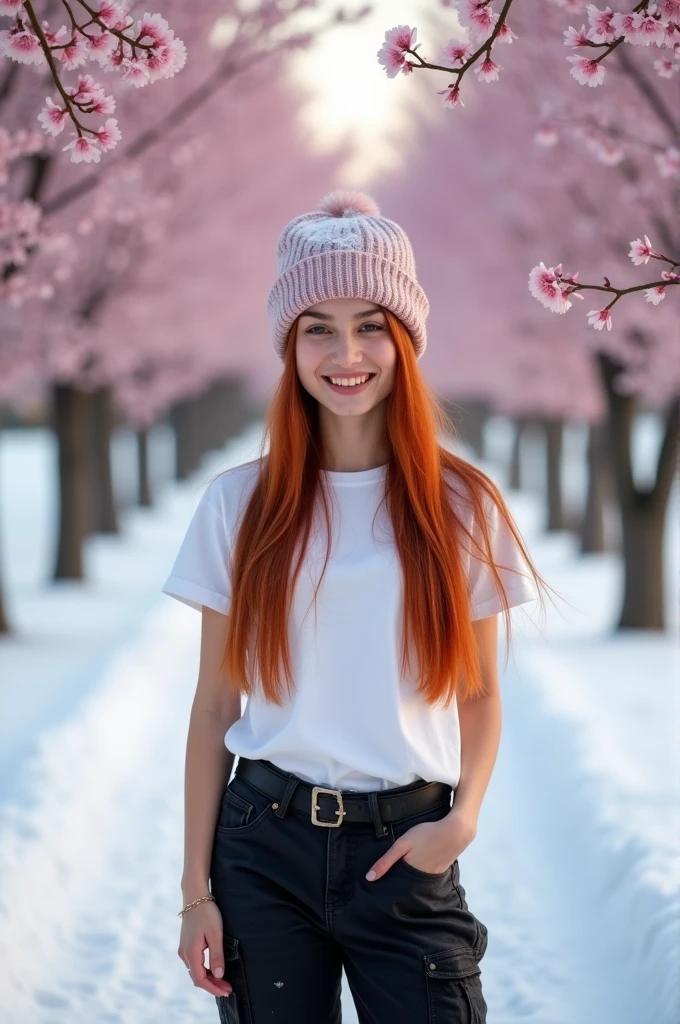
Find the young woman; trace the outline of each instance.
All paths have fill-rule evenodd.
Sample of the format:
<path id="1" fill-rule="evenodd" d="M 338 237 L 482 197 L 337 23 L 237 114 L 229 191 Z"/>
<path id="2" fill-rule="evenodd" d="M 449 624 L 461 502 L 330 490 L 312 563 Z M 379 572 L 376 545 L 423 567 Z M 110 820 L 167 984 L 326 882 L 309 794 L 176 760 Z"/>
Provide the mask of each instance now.
<path id="1" fill-rule="evenodd" d="M 497 669 L 497 614 L 512 607 L 538 598 L 542 584 L 496 485 L 482 471 L 441 446 L 437 437 L 450 425 L 416 366 L 426 344 L 427 298 L 417 281 L 412 250 L 406 234 L 364 194 L 339 189 L 323 199 L 317 211 L 291 220 L 277 241 L 278 274 L 267 300 L 276 351 L 284 363 L 281 381 L 267 414 L 260 458 L 222 473 L 206 489 L 163 590 L 202 612 L 200 667 L 187 740 L 182 927 L 178 950 L 195 985 L 216 996 L 221 1022 L 246 1024 L 338 1024 L 343 966 L 362 1024 L 480 1024 L 487 1019 L 479 963 L 487 948 L 487 928 L 467 905 L 457 858 L 476 836 L 478 814 L 495 762 L 502 724 Z"/>

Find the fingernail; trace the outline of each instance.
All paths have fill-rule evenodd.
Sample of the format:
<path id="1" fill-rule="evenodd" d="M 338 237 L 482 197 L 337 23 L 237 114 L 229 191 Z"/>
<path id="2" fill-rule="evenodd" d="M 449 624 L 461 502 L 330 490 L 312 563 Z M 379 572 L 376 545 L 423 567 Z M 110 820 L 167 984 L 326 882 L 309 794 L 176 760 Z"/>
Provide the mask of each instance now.
<path id="1" fill-rule="evenodd" d="M 218 978 L 222 977 L 224 972 L 222 967 L 216 967 L 213 972 L 214 976 Z"/>
<path id="2" fill-rule="evenodd" d="M 366 879 L 369 880 L 373 880 L 376 878 L 376 874 L 375 870 L 370 869 L 366 875 Z"/>

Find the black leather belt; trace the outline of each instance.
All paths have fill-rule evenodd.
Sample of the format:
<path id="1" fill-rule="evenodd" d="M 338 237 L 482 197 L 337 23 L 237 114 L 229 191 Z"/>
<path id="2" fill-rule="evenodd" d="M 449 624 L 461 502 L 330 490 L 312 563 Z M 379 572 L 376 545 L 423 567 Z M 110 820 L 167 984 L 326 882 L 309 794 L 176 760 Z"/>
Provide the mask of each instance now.
<path id="1" fill-rule="evenodd" d="M 292 781 L 297 779 L 297 784 L 289 800 L 288 806 L 308 816 L 313 824 L 325 827 L 339 827 L 343 822 L 354 823 L 371 823 L 373 819 L 369 805 L 368 793 L 346 791 L 313 785 L 263 759 L 255 760 L 239 756 L 235 773 L 269 796 L 276 802 L 281 803 Z M 427 811 L 445 803 L 451 804 L 452 786 L 438 781 L 428 782 L 423 781 L 416 789 L 413 784 L 376 792 L 380 817 L 383 822 L 393 822 Z"/>

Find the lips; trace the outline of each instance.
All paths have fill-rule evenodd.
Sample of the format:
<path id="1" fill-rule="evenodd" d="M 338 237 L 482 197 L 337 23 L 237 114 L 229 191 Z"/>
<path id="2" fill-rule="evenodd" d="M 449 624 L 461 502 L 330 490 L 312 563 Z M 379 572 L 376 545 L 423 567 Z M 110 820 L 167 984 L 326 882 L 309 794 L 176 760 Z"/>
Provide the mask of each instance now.
<path id="1" fill-rule="evenodd" d="M 337 385 L 332 382 L 329 376 L 323 374 L 322 377 L 330 388 L 337 393 L 356 394 L 368 387 L 371 381 L 376 375 L 376 373 L 368 373 L 368 379 L 364 383 L 355 385 Z M 363 376 L 363 374 L 357 374 L 353 376 Z"/>

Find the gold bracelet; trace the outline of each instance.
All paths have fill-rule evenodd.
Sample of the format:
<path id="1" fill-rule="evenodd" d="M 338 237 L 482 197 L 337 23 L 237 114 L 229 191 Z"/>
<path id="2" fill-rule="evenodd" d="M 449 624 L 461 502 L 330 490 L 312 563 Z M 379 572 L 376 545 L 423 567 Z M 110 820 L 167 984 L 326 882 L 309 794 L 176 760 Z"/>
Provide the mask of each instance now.
<path id="1" fill-rule="evenodd" d="M 214 897 L 211 893 L 198 899 L 192 902 L 187 905 L 179 912 L 177 916 L 182 916 L 189 910 L 199 904 L 206 901 L 212 901 L 216 902 Z"/>

